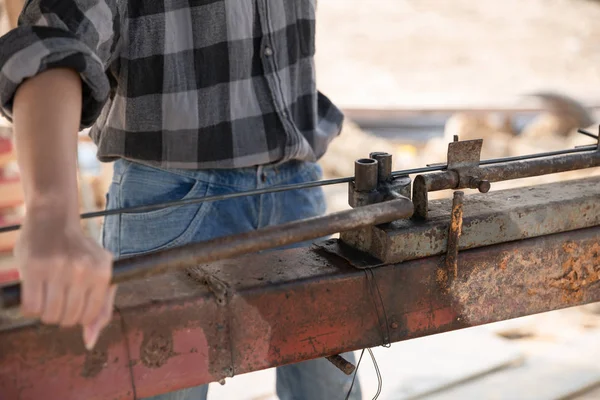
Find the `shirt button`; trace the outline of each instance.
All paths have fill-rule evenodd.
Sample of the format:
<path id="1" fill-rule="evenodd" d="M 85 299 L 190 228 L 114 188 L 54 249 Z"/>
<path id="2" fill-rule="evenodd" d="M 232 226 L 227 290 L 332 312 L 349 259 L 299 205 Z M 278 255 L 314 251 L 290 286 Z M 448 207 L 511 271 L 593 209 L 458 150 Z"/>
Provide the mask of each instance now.
<path id="1" fill-rule="evenodd" d="M 273 55 L 273 51 L 270 47 L 266 47 L 264 50 L 264 52 L 265 56 L 269 57 Z"/>

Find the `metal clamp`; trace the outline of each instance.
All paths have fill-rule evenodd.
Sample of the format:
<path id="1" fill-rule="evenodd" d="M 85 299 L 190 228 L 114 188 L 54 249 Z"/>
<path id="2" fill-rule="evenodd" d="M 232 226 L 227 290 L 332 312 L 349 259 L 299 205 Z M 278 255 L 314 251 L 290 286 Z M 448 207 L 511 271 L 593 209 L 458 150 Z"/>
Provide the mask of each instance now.
<path id="1" fill-rule="evenodd" d="M 369 158 L 360 159 L 355 161 L 355 177 L 353 181 L 349 182 L 348 189 L 348 193 L 349 205 L 354 208 L 399 198 L 401 197 L 410 199 L 411 189 L 411 179 L 407 176 L 398 176 L 394 177 L 392 173 L 392 155 L 384 152 L 374 152 L 369 154 Z"/>

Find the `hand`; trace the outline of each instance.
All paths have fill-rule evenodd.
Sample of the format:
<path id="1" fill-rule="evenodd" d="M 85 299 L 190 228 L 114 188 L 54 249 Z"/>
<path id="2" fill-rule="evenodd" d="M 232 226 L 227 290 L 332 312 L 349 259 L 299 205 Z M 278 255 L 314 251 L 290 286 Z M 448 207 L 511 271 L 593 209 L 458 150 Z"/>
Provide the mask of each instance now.
<path id="1" fill-rule="evenodd" d="M 56 324 L 63 327 L 83 325 L 83 340 L 88 351 L 94 347 L 100 332 L 111 321 L 116 286 L 110 284 L 112 269 L 112 255 L 84 234 L 77 218 L 66 219 L 47 209 L 46 212 L 28 212 L 15 248 L 15 257 L 21 276 L 22 297 L 21 302 L 22 313 L 27 316 L 38 317 L 46 324 Z"/>

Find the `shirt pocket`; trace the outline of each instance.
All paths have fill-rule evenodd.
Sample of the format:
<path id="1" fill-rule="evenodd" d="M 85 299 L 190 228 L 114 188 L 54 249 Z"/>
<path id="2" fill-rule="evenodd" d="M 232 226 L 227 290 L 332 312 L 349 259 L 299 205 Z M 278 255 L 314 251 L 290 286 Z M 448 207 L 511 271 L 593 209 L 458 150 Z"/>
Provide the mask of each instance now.
<path id="1" fill-rule="evenodd" d="M 119 232 L 119 256 L 129 256 L 145 254 L 185 244 L 190 242 L 210 207 L 209 203 L 202 202 L 194 204 L 169 207 L 142 212 L 124 213 L 120 215 Z M 210 192 L 210 182 L 198 180 L 166 171 L 134 164 L 124 174 L 119 185 L 120 207 L 133 207 L 173 201 L 179 201 L 208 196 Z"/>

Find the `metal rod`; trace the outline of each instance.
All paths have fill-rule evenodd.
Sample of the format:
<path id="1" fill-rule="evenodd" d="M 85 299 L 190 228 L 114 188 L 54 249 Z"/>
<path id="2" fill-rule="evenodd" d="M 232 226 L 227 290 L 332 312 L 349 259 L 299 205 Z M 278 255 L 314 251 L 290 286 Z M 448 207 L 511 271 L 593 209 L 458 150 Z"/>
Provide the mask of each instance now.
<path id="1" fill-rule="evenodd" d="M 478 179 L 490 182 L 497 182 L 538 176 L 584 169 L 600 167 L 600 151 L 596 150 L 588 153 L 565 154 L 555 155 L 550 157 L 526 159 L 503 164 L 483 166 L 478 169 Z M 415 205 L 414 218 L 426 219 L 428 212 L 428 192 L 452 189 L 460 189 L 466 187 L 459 185 L 459 175 L 452 171 L 444 171 L 435 173 L 417 176 L 414 180 L 413 187 L 413 201 Z"/>
<path id="2" fill-rule="evenodd" d="M 578 129 L 577 132 L 589 137 L 597 140 L 599 137 L 598 135 L 592 134 L 593 133 L 587 131 L 583 129 Z"/>
<path id="3" fill-rule="evenodd" d="M 362 227 L 382 224 L 412 216 L 413 204 L 407 197 L 330 214 L 322 217 L 311 218 L 240 234 L 223 237 L 138 256 L 118 260 L 114 262 L 112 282 L 117 283 L 158 275 L 170 270 L 181 269 L 215 261 L 232 258 L 246 254 L 272 249 Z M 1 288 L 0 306 L 4 308 L 15 307 L 20 304 L 20 284 L 16 283 Z"/>
<path id="4" fill-rule="evenodd" d="M 354 365 L 345 359 L 340 355 L 335 355 L 333 356 L 329 356 L 325 358 L 330 362 L 337 368 L 347 375 L 352 375 L 356 368 Z"/>
<path id="5" fill-rule="evenodd" d="M 596 151 L 589 154 L 583 154 L 559 155 L 542 159 L 524 160 L 504 165 L 499 165 L 485 166 L 480 169 L 481 179 L 485 179 L 491 182 L 496 182 L 538 176 L 591 168 L 600 166 L 600 152 Z"/>
<path id="6" fill-rule="evenodd" d="M 79 218 L 84 219 L 129 213 L 144 212 L 170 207 L 197 204 L 255 195 L 305 189 L 323 186 L 347 183 L 353 181 L 355 177 L 345 177 L 332 179 L 308 182 L 300 184 L 284 185 L 267 188 L 220 195 L 186 199 L 133 207 L 118 208 L 88 213 L 81 214 Z M 557 155 L 569 154 L 596 150 L 598 145 L 588 145 L 576 148 L 521 156 L 517 156 L 485 160 L 481 161 L 479 165 L 486 165 L 525 160 L 547 157 Z M 431 172 L 442 171 L 447 168 L 447 164 L 437 164 L 430 166 L 396 171 L 392 172 L 392 177 L 404 176 Z M 0 227 L 0 233 L 4 233 L 18 230 L 22 227 L 19 225 L 9 225 L 11 226 Z"/>

